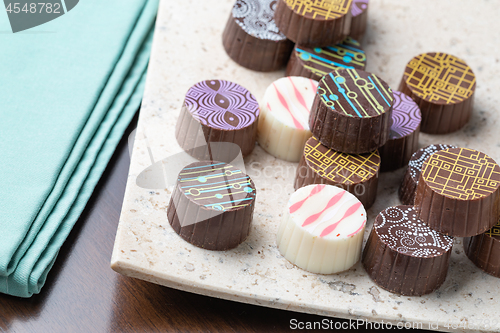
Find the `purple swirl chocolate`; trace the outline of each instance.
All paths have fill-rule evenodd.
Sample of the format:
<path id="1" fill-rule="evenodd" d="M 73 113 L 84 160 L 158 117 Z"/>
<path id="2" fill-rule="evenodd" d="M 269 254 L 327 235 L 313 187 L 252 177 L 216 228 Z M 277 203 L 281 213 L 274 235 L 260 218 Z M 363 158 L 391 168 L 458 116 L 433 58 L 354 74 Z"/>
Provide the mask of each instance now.
<path id="1" fill-rule="evenodd" d="M 232 11 L 223 34 L 223 45 L 228 55 L 236 62 L 240 65 L 253 70 L 266 72 L 273 71 L 285 66 L 288 60 L 293 44 L 277 27 L 274 20 L 274 16 L 277 0 L 236 0 Z"/>
<path id="2" fill-rule="evenodd" d="M 200 147 L 206 147 L 207 143 L 214 142 L 231 142 L 240 146 L 243 156 L 250 154 L 255 146 L 259 113 L 259 106 L 257 100 L 247 89 L 233 82 L 222 80 L 208 80 L 197 83 L 188 90 L 176 128 L 176 137 L 180 146 L 197 158 L 201 158 L 200 154 L 206 154 L 196 150 Z"/>
<path id="3" fill-rule="evenodd" d="M 385 145 L 379 149 L 382 161 L 381 166 L 381 172 L 393 171 L 407 165 L 412 155 L 418 148 L 418 142 L 420 130 L 421 116 L 421 111 L 417 104 L 408 96 L 398 91 L 393 91 L 394 99 L 392 117 L 392 123 L 389 135 L 389 139 Z"/>
<path id="4" fill-rule="evenodd" d="M 412 206 L 398 206 L 388 208 L 381 212 L 376 219 L 363 253 L 362 262 L 369 276 L 381 287 L 391 292 L 403 295 L 413 296 L 427 294 L 437 289 L 444 281 L 447 274 L 449 259 L 453 243 L 453 237 L 443 235 L 431 229 L 418 219 L 417 213 Z"/>
<path id="5" fill-rule="evenodd" d="M 353 0 L 352 8 L 351 9 L 352 17 L 350 35 L 353 38 L 360 41 L 363 37 L 366 31 L 368 15 L 368 10 L 369 0 Z"/>
<path id="6" fill-rule="evenodd" d="M 402 204 L 407 205 L 413 205 L 421 171 L 422 171 L 423 164 L 430 156 L 439 151 L 450 148 L 457 148 L 452 145 L 439 144 L 434 145 L 430 145 L 420 149 L 413 154 L 408 163 L 408 167 L 402 182 L 399 189 L 399 197 Z"/>

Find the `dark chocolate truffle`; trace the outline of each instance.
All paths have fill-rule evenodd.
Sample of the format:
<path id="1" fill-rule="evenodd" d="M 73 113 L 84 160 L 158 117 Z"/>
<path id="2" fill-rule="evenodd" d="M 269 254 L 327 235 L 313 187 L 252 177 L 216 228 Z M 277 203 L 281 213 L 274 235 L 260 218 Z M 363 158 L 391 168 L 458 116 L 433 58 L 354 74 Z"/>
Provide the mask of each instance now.
<path id="1" fill-rule="evenodd" d="M 325 76 L 320 82 L 315 100 L 311 109 L 309 124 L 311 131 L 323 145 L 334 150 L 346 153 L 357 154 L 372 152 L 385 144 L 389 138 L 394 97 L 391 89 L 386 83 L 375 75 L 360 70 L 340 69 L 332 72 Z"/>
<path id="2" fill-rule="evenodd" d="M 360 155 L 354 155 L 342 153 L 329 149 L 323 145 L 313 136 L 306 143 L 302 157 L 297 170 L 294 187 L 296 190 L 304 186 L 312 184 L 325 184 L 338 186 L 353 194 L 359 199 L 366 209 L 370 208 L 373 204 L 376 198 L 380 163 L 380 157 L 378 151 Z"/>
<path id="3" fill-rule="evenodd" d="M 470 67 L 462 60 L 454 56 L 444 53 L 424 53 L 414 58 L 407 64 L 399 90 L 413 98 L 422 111 L 422 118 L 421 131 L 430 134 L 444 134 L 456 131 L 463 127 L 469 120 L 472 112 L 474 95 L 476 84 L 476 78 Z"/>
<path id="4" fill-rule="evenodd" d="M 500 167 L 495 161 L 485 154 L 472 149 L 462 148 L 451 148 L 434 153 L 424 163 L 417 188 L 415 200 L 415 207 L 419 214 L 419 218 L 431 228 L 441 233 L 457 237 L 468 237 L 480 234 L 490 229 L 498 222 L 500 215 Z"/>
<path id="5" fill-rule="evenodd" d="M 402 182 L 399 189 L 399 196 L 400 200 L 403 205 L 413 205 L 416 193 L 417 187 L 423 164 L 431 155 L 438 151 L 450 148 L 456 148 L 455 146 L 449 145 L 439 144 L 426 146 L 415 152 L 408 163 L 408 167 L 405 174 Z"/>
<path id="6" fill-rule="evenodd" d="M 274 21 L 274 14 L 277 0 L 236 0 L 232 11 L 223 34 L 223 45 L 228 55 L 241 66 L 248 68 L 252 70 L 265 72 L 274 71 L 286 66 L 291 52 L 293 48 L 293 42 L 287 39 L 285 35 L 279 31 Z"/>
<path id="7" fill-rule="evenodd" d="M 468 237 L 464 238 L 464 251 L 468 258 L 478 267 L 490 275 L 500 278 L 500 221 L 497 225 L 485 233 L 472 237 Z"/>
<path id="8" fill-rule="evenodd" d="M 359 69 L 364 70 L 366 63 L 366 53 L 361 49 L 360 43 L 348 36 L 344 41 L 336 45 L 322 48 L 316 47 L 314 48 L 296 45 L 288 62 L 286 76 L 301 76 L 313 79 L 318 81 L 332 71 L 340 68 L 353 69 Z"/>
<path id="9" fill-rule="evenodd" d="M 431 229 L 418 219 L 417 214 L 412 206 L 397 206 L 385 209 L 376 218 L 362 256 L 362 263 L 369 276 L 377 285 L 391 292 L 408 296 L 417 296 L 431 293 L 440 287 L 446 278 L 453 241 L 453 238 L 439 233 Z"/>
<path id="10" fill-rule="evenodd" d="M 351 10 L 352 0 L 338 0 L 334 1 L 316 0 L 278 0 L 275 16 L 276 23 L 279 29 L 291 40 L 297 44 L 305 46 L 316 47 L 323 47 L 337 44 L 343 40 L 349 35 L 352 15 Z"/>
<path id="11" fill-rule="evenodd" d="M 248 90 L 233 82 L 221 80 L 208 80 L 197 83 L 188 90 L 176 127 L 176 137 L 179 144 L 186 152 L 199 159 L 212 159 L 211 152 L 207 150 L 207 143 L 216 142 L 230 142 L 236 144 L 240 147 L 243 156 L 247 156 L 253 151 L 257 137 L 259 106 L 255 98 Z"/>
<path id="12" fill-rule="evenodd" d="M 350 36 L 353 38 L 361 41 L 366 31 L 368 18 L 368 12 L 369 0 L 353 0 L 352 11 L 351 9 L 352 14 L 352 18 Z"/>
<path id="13" fill-rule="evenodd" d="M 420 130 L 421 114 L 419 107 L 410 97 L 398 91 L 394 91 L 394 101 L 392 115 L 392 124 L 390 130 L 389 140 L 379 150 L 381 157 L 381 172 L 393 171 L 407 165 L 412 155 L 418 148 L 418 142 Z"/>
<path id="14" fill-rule="evenodd" d="M 231 249 L 237 246 L 245 240 L 249 233 L 255 204 L 256 190 L 253 181 L 241 171 L 228 164 L 214 161 L 203 161 L 189 164 L 180 173 L 167 210 L 168 220 L 175 232 L 188 242 L 194 245 L 205 249 L 218 251 Z"/>

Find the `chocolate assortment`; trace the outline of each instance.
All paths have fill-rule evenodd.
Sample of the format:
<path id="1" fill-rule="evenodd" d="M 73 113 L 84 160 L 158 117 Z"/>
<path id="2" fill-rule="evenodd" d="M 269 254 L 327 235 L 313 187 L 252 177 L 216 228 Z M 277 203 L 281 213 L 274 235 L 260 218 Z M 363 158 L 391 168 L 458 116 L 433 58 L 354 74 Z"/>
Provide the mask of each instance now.
<path id="1" fill-rule="evenodd" d="M 275 16 L 275 20 L 278 27 L 290 40 L 299 45 L 315 47 L 323 47 L 337 44 L 343 40 L 349 35 L 352 16 L 351 10 L 352 4 L 352 0 L 326 1 L 322 0 L 278 0 Z"/>
<path id="2" fill-rule="evenodd" d="M 437 144 L 418 149 L 420 131 L 431 134 L 451 133 L 465 127 L 471 116 L 476 86 L 475 74 L 463 60 L 445 53 L 424 53 L 413 58 L 407 65 L 398 91 L 394 91 L 381 77 L 365 71 L 366 57 L 360 42 L 366 32 L 369 0 L 236 0 L 223 34 L 223 46 L 230 58 L 242 66 L 257 71 L 274 71 L 286 66 L 286 77 L 274 81 L 267 89 L 259 106 L 256 98 L 239 84 L 223 80 L 208 80 L 197 83 L 188 90 L 177 124 L 176 137 L 181 148 L 200 160 L 185 167 L 179 175 L 167 212 L 170 225 L 186 242 L 210 250 L 229 250 L 241 244 L 250 233 L 256 197 L 256 187 L 252 180 L 240 170 L 227 163 L 232 158 L 220 159 L 210 144 L 223 142 L 233 144 L 244 157 L 251 154 L 257 141 L 260 147 L 274 157 L 291 162 L 299 162 L 294 181 L 294 191 L 284 209 L 276 240 L 277 248 L 283 257 L 301 269 L 314 273 L 333 274 L 349 269 L 360 259 L 367 274 L 381 288 L 400 295 L 417 296 L 428 294 L 438 289 L 446 279 L 454 237 L 464 237 L 464 252 L 475 265 L 489 274 L 500 278 L 500 166 L 484 153 L 468 148 Z M 366 211 L 375 203 L 380 172 L 395 170 L 407 166 L 398 194 L 403 205 L 386 208 L 377 216 L 364 249 L 362 243 L 367 221 Z"/>
<path id="3" fill-rule="evenodd" d="M 413 98 L 422 111 L 422 120 L 421 131 L 430 134 L 447 134 L 458 130 L 467 124 L 471 116 L 476 85 L 476 78 L 470 67 L 462 60 L 452 55 L 432 52 L 421 54 L 413 58 L 407 65 L 400 85 L 399 90 Z"/>
<path id="4" fill-rule="evenodd" d="M 380 156 L 378 151 L 360 155 L 341 153 L 330 149 L 320 143 L 317 138 L 313 137 L 306 142 L 304 149 L 304 153 L 297 169 L 294 187 L 296 190 L 304 186 L 312 184 L 326 184 L 338 186 L 343 188 L 356 196 L 367 209 L 372 206 L 376 198 L 380 165 Z"/>
<path id="5" fill-rule="evenodd" d="M 274 13 L 276 5 L 276 0 L 237 0 L 234 5 L 224 31 L 223 36 L 223 45 L 229 57 L 242 66 L 252 70 L 265 72 L 274 71 L 286 66 L 291 52 L 293 48 L 293 44 L 277 27 L 274 20 Z"/>
<path id="6" fill-rule="evenodd" d="M 249 234 L 255 205 L 256 188 L 252 180 L 240 170 L 228 164 L 214 161 L 202 161 L 187 165 L 180 173 L 167 210 L 167 216 L 170 224 L 176 233 L 189 243 L 205 249 L 220 251 L 231 249 L 243 242 Z"/>
<path id="7" fill-rule="evenodd" d="M 311 110 L 309 125 L 313 134 L 323 145 L 336 151 L 353 154 L 359 154 L 371 152 L 384 145 L 389 138 L 394 97 L 391 89 L 384 81 L 374 74 L 359 70 L 345 69 L 339 69 L 331 72 L 320 81 L 318 92 Z"/>
<path id="8" fill-rule="evenodd" d="M 362 256 L 362 263 L 370 278 L 379 286 L 391 292 L 408 296 L 418 296 L 428 294 L 439 288 L 446 279 L 453 242 L 453 238 L 439 233 L 431 229 L 419 220 L 417 213 L 412 206 L 397 206 L 385 209 L 376 218 Z"/>

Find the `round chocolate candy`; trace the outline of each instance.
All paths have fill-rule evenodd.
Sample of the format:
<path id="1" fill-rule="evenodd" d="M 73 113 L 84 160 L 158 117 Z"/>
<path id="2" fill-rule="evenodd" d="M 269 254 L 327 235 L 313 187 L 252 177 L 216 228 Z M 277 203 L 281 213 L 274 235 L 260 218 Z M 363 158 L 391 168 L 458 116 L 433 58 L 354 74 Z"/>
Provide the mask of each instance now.
<path id="1" fill-rule="evenodd" d="M 232 11 L 223 34 L 223 45 L 229 57 L 240 65 L 252 70 L 265 72 L 274 71 L 286 66 L 291 52 L 293 48 L 293 44 L 284 34 L 280 32 L 275 23 L 274 16 L 277 0 L 236 0 Z"/>
<path id="2" fill-rule="evenodd" d="M 481 152 L 472 149 L 462 148 L 451 148 L 434 153 L 424 162 L 417 189 L 415 200 L 415 207 L 419 214 L 419 218 L 431 228 L 444 234 L 457 237 L 468 237 L 480 234 L 490 229 L 498 222 L 500 215 L 500 167 L 492 158 Z"/>
<path id="3" fill-rule="evenodd" d="M 240 147 L 243 156 L 247 156 L 253 151 L 257 137 L 258 121 L 260 111 L 258 103 L 254 96 L 246 89 L 235 83 L 223 80 L 208 80 L 197 83 L 188 90 L 176 127 L 176 137 L 179 144 L 184 150 L 200 160 L 209 160 L 215 158 L 207 147 L 207 143 L 216 142 L 230 142 L 236 144 Z"/>
<path id="4" fill-rule="evenodd" d="M 456 148 L 455 146 L 449 145 L 439 144 L 434 145 L 430 145 L 420 149 L 414 153 L 408 163 L 408 167 L 405 174 L 399 189 L 399 196 L 400 200 L 403 205 L 413 205 L 417 188 L 418 183 L 424 162 L 433 154 L 438 151 L 450 148 Z"/>
<path id="5" fill-rule="evenodd" d="M 392 109 L 394 98 L 391 88 L 382 80 L 375 75 L 361 70 L 345 69 L 335 70 L 324 77 L 320 82 L 317 94 L 310 113 L 309 125 L 313 134 L 324 145 L 337 151 L 353 154 L 358 154 L 372 152 L 385 144 L 389 137 L 391 123 Z"/>
<path id="6" fill-rule="evenodd" d="M 304 153 L 299 163 L 294 184 L 296 190 L 304 186 L 312 184 L 325 184 L 334 185 L 343 188 L 354 195 L 359 199 L 366 209 L 370 208 L 373 204 L 376 198 L 380 163 L 380 156 L 378 151 L 360 155 L 354 155 L 342 153 L 329 149 L 323 145 L 313 136 L 306 143 L 304 149 Z"/>
<path id="7" fill-rule="evenodd" d="M 327 74 L 336 69 L 342 68 L 353 69 L 359 69 L 364 70 L 366 63 L 366 55 L 358 42 L 350 37 L 347 37 L 344 41 L 336 45 L 322 48 L 316 47 L 314 48 L 296 45 L 288 63 L 286 74 L 288 76 L 302 76 L 320 81 Z"/>
<path id="8" fill-rule="evenodd" d="M 259 145 L 270 154 L 276 157 L 287 161 L 298 162 L 302 154 L 305 143 L 312 135 L 309 129 L 308 120 L 310 111 L 316 92 L 318 86 L 318 82 L 307 78 L 299 77 L 286 77 L 277 80 L 268 87 L 265 93 L 261 109 L 262 111 L 259 121 L 258 138 Z"/>
<path id="9" fill-rule="evenodd" d="M 391 292 L 408 296 L 417 296 L 431 293 L 440 287 L 446 278 L 453 242 L 453 238 L 439 233 L 431 229 L 418 219 L 417 213 L 412 206 L 397 206 L 385 209 L 377 216 L 362 255 L 362 263 L 369 276 L 377 285 Z"/>
<path id="10" fill-rule="evenodd" d="M 299 267 L 312 273 L 331 274 L 347 270 L 359 261 L 366 222 L 366 212 L 360 201 L 351 194 L 338 187 L 320 184 L 322 185 L 311 185 L 298 189 L 290 198 L 277 233 L 277 247 L 281 254 L 289 261 Z"/>
<path id="11" fill-rule="evenodd" d="M 421 131 L 430 134 L 444 134 L 456 131 L 463 127 L 469 120 L 472 112 L 474 95 L 476 84 L 476 78 L 470 67 L 462 60 L 454 56 L 444 53 L 424 53 L 412 59 L 407 65 L 400 85 L 399 90 L 413 98 L 422 111 L 422 120 Z"/>
<path id="12" fill-rule="evenodd" d="M 497 225 L 485 233 L 476 236 L 464 238 L 464 251 L 468 258 L 480 269 L 493 276 L 500 278 L 500 221 Z"/>
<path id="13" fill-rule="evenodd" d="M 421 118 L 421 112 L 417 104 L 408 96 L 398 91 L 394 91 L 394 101 L 392 113 L 392 124 L 390 128 L 389 140 L 379 150 L 381 157 L 381 172 L 393 171 L 407 165 L 413 153 L 418 149 Z"/>
<path id="14" fill-rule="evenodd" d="M 369 0 L 353 0 L 352 11 L 351 9 L 352 15 L 352 19 L 350 32 L 350 36 L 353 38 L 361 41 L 366 31 L 367 26 L 368 14 L 368 10 Z"/>
<path id="15" fill-rule="evenodd" d="M 278 0 L 275 16 L 276 23 L 279 29 L 291 40 L 297 44 L 312 47 L 323 47 L 337 44 L 343 40 L 349 35 L 352 14 L 351 12 L 352 0 L 325 1 L 323 0 Z"/>
<path id="16" fill-rule="evenodd" d="M 196 246 L 206 249 L 219 251 L 234 248 L 244 241 L 249 234 L 255 205 L 256 190 L 253 181 L 240 170 L 228 164 L 214 161 L 204 161 L 188 164 L 180 173 L 167 210 L 168 220 L 175 232 L 188 242 Z"/>

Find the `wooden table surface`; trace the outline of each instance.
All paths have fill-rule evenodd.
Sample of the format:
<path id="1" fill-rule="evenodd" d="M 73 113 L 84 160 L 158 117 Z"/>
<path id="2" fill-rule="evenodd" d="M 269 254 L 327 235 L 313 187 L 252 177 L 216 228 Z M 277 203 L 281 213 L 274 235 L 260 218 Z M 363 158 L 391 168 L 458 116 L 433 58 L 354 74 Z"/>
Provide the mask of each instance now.
<path id="1" fill-rule="evenodd" d="M 121 141 L 85 210 L 61 250 L 54 266 L 40 294 L 27 299 L 18 298 L 0 294 L 0 331 L 7 332 L 167 332 L 290 332 L 290 320 L 295 319 L 301 322 L 318 322 L 326 318 L 317 316 L 272 309 L 222 300 L 175 290 L 117 274 L 110 267 L 110 260 L 124 194 L 130 160 L 127 145 L 128 136 L 138 123 L 136 115 Z M 333 320 L 341 323 L 345 320 Z"/>

